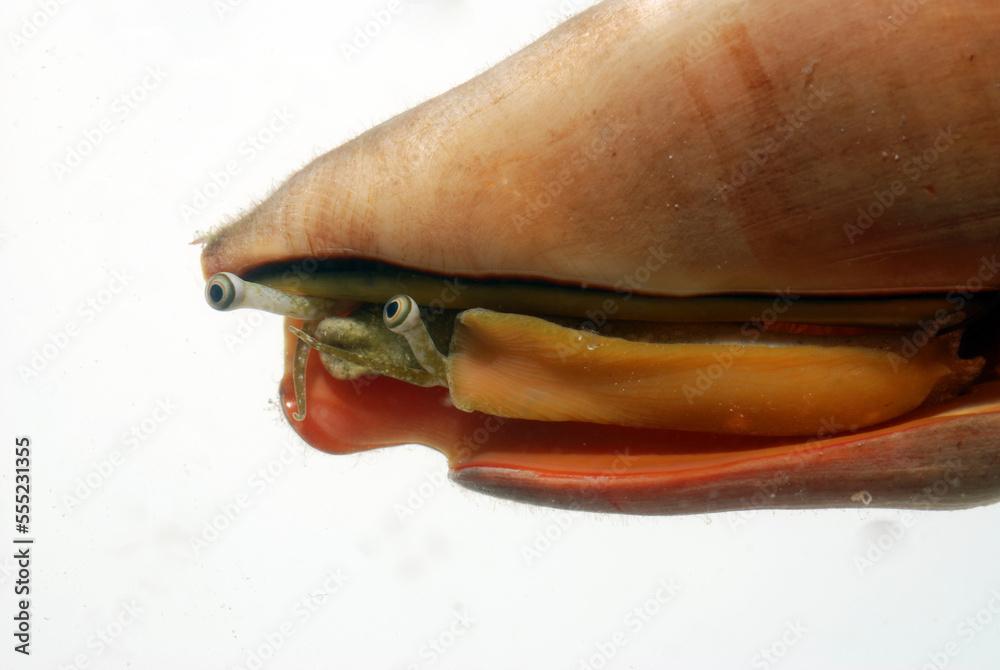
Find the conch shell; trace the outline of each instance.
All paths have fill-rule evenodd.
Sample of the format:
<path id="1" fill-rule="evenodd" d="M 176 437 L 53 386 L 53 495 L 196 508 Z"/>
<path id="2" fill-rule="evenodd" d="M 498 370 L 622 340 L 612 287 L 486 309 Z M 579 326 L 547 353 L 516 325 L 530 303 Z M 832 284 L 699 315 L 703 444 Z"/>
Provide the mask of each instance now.
<path id="1" fill-rule="evenodd" d="M 892 506 L 922 508 L 962 507 L 1000 500 L 1000 311 L 1000 4 L 982 0 L 893 11 L 893 2 L 667 2 L 663 0 L 609 0 L 585 12 L 475 79 L 369 131 L 302 168 L 253 211 L 208 237 L 202 258 L 209 302 L 219 309 L 255 306 L 285 315 L 288 323 L 283 403 L 294 428 L 313 446 L 339 453 L 412 442 L 426 444 L 448 455 L 454 481 L 489 493 L 549 505 L 637 513 L 682 513 L 758 507 Z"/>

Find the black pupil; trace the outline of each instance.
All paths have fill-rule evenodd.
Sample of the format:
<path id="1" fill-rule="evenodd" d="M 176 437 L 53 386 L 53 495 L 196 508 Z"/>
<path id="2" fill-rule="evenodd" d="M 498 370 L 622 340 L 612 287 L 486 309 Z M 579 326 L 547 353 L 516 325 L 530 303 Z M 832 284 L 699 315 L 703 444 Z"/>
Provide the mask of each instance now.
<path id="1" fill-rule="evenodd" d="M 398 301 L 391 301 L 386 307 L 386 314 L 389 319 L 393 319 L 398 314 L 400 306 Z"/>
<path id="2" fill-rule="evenodd" d="M 224 293 L 223 288 L 217 284 L 213 284 L 210 288 L 210 296 L 213 302 L 218 302 L 222 300 Z"/>

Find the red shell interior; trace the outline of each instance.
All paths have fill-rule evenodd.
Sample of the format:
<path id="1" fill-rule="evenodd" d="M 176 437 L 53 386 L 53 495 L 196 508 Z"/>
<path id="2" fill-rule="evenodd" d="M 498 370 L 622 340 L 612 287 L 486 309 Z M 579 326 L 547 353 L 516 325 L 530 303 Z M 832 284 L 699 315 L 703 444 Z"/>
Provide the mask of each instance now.
<path id="1" fill-rule="evenodd" d="M 624 477 L 636 475 L 683 473 L 685 477 L 719 471 L 747 462 L 770 458 L 784 459 L 809 454 L 810 461 L 849 457 L 850 446 L 908 432 L 956 416 L 977 413 L 1000 413 L 1000 382 L 981 385 L 960 399 L 863 432 L 816 437 L 811 439 L 744 436 L 629 428 L 593 424 L 541 422 L 500 418 L 478 413 L 468 413 L 450 406 L 447 389 L 418 387 L 388 378 L 375 376 L 352 381 L 336 380 L 325 371 L 317 353 L 312 351 L 307 368 L 307 416 L 303 422 L 294 421 L 295 402 L 289 370 L 295 339 L 290 335 L 286 341 L 286 372 L 281 388 L 283 408 L 292 426 L 312 446 L 332 453 L 347 453 L 411 443 L 424 444 L 445 454 L 454 470 L 472 467 L 494 467 L 570 476 L 578 474 Z"/>

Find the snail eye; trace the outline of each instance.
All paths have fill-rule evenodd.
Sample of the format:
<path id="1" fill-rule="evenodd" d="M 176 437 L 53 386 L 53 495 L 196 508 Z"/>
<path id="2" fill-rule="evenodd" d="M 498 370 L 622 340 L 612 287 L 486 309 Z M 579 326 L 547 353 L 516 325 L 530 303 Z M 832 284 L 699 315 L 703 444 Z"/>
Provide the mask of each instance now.
<path id="1" fill-rule="evenodd" d="M 421 321 L 419 308 L 411 297 L 404 295 L 399 295 L 388 301 L 383 310 L 383 319 L 387 328 L 394 332 L 400 332 L 408 330 Z"/>
<path id="2" fill-rule="evenodd" d="M 210 306 L 218 310 L 225 310 L 231 306 L 236 298 L 237 294 L 237 288 L 227 273 L 218 273 L 212 277 L 207 284 L 205 289 L 206 299 Z"/>

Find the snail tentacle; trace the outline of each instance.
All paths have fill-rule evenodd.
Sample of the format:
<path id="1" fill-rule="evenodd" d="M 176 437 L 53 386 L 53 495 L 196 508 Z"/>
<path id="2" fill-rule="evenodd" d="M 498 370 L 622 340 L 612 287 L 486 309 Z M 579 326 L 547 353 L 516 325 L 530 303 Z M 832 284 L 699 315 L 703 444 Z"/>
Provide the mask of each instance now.
<path id="1" fill-rule="evenodd" d="M 312 297 L 292 294 L 264 285 L 246 281 L 233 273 L 221 272 L 212 276 L 206 285 L 205 294 L 206 300 L 211 307 L 220 311 L 230 311 L 242 308 L 258 309 L 286 317 L 313 321 L 340 312 L 343 306 L 341 301 L 332 299 Z"/>
<path id="2" fill-rule="evenodd" d="M 409 295 L 398 295 L 387 302 L 383 310 L 383 319 L 389 330 L 404 337 L 409 345 L 413 354 L 421 366 L 438 380 L 442 386 L 447 386 L 447 362 L 445 356 L 437 349 L 421 316 L 419 307 Z"/>
<path id="3" fill-rule="evenodd" d="M 293 416 L 294 420 L 301 422 L 305 420 L 307 407 L 306 376 L 306 366 L 312 346 L 309 341 L 313 338 L 303 330 L 293 328 L 293 333 L 301 334 L 296 345 L 293 367 L 293 384 L 296 406 L 296 410 Z M 305 329 L 314 330 L 316 326 L 315 322 L 303 324 Z"/>

